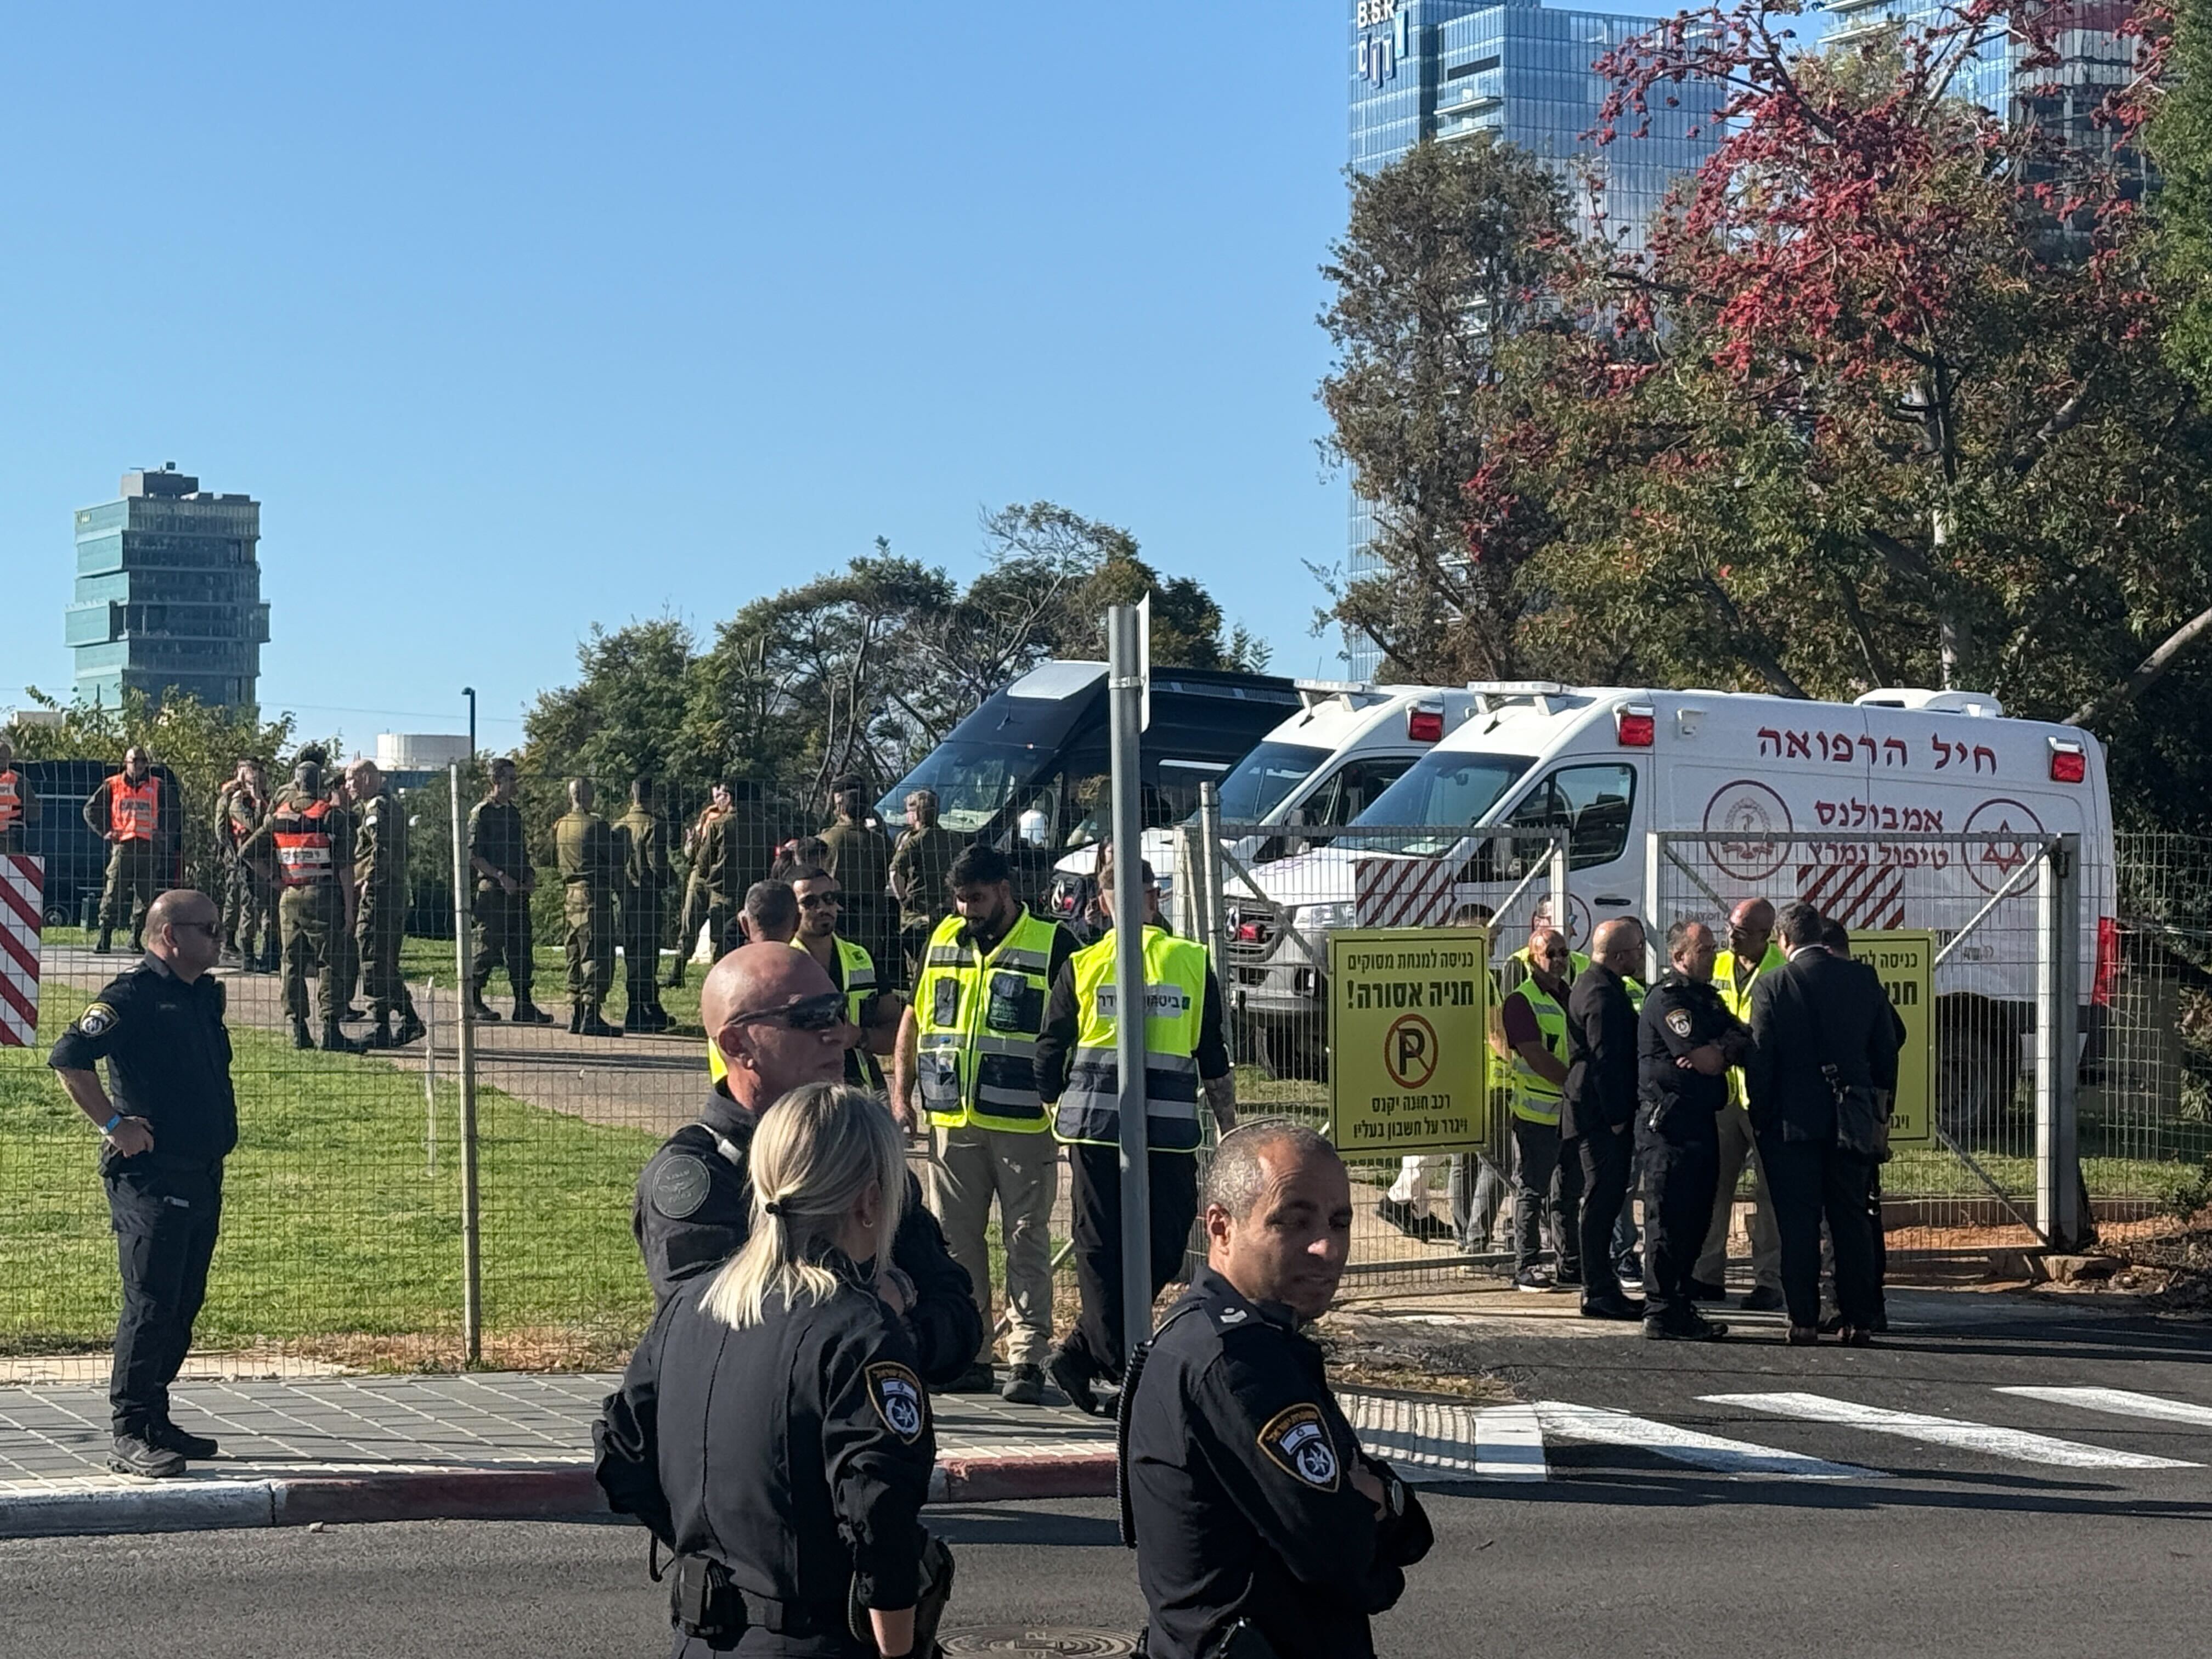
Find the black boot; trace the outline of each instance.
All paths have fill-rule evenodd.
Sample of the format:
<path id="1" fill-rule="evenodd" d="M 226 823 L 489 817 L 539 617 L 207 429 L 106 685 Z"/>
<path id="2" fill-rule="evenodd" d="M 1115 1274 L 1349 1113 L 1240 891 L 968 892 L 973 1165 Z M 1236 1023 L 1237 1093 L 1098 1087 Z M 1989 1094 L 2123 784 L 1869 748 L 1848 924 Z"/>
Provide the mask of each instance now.
<path id="1" fill-rule="evenodd" d="M 571 1035 L 580 1035 L 584 1014 L 584 1008 L 580 1001 L 572 1000 L 571 1010 L 568 1024 L 568 1032 Z"/>
<path id="2" fill-rule="evenodd" d="M 413 1010 L 410 1009 L 402 1014 L 399 1027 L 391 1041 L 393 1048 L 404 1048 L 422 1038 L 427 1033 L 427 1028 Z"/>
<path id="3" fill-rule="evenodd" d="M 502 1017 L 483 1001 L 480 988 L 471 990 L 468 1001 L 468 1012 L 478 1024 L 498 1024 Z"/>
<path id="4" fill-rule="evenodd" d="M 589 1037 L 613 1037 L 621 1036 L 620 1030 L 605 1021 L 597 1008 L 587 1008 L 583 1011 L 573 1028 L 576 1035 Z"/>
<path id="5" fill-rule="evenodd" d="M 103 926 L 100 931 L 94 949 L 94 954 L 105 955 L 112 954 L 112 928 Z"/>
<path id="6" fill-rule="evenodd" d="M 301 1050 L 311 1050 L 316 1047 L 307 1023 L 303 1018 L 295 1017 L 292 1020 L 292 1037 L 294 1048 Z"/>
<path id="7" fill-rule="evenodd" d="M 554 1018 L 535 1006 L 530 1000 L 526 993 L 517 993 L 510 1018 L 512 1023 L 528 1025 L 551 1025 Z"/>

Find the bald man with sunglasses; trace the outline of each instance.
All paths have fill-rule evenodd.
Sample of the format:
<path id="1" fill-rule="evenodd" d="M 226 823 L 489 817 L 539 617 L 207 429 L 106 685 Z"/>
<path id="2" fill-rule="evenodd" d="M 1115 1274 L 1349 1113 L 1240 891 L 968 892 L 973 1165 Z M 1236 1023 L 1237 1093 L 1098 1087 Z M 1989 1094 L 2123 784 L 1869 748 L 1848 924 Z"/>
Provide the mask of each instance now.
<path id="1" fill-rule="evenodd" d="M 846 999 L 809 953 L 765 941 L 744 946 L 717 961 L 702 988 L 701 1018 L 727 1066 L 725 1076 L 712 1086 L 696 1121 L 675 1132 L 645 1166 L 636 1186 L 633 1229 L 659 1305 L 686 1279 L 721 1264 L 749 1236 L 752 1194 L 749 1167 L 750 1141 L 762 1116 L 788 1092 L 810 1083 L 841 1081 L 847 1052 L 860 1036 L 846 1020 Z M 908 1200 L 886 1267 L 875 1275 L 878 1294 L 915 1337 L 924 1380 L 940 1387 L 962 1376 L 983 1337 L 967 1273 L 951 1259 L 941 1231 L 909 1173 Z"/>

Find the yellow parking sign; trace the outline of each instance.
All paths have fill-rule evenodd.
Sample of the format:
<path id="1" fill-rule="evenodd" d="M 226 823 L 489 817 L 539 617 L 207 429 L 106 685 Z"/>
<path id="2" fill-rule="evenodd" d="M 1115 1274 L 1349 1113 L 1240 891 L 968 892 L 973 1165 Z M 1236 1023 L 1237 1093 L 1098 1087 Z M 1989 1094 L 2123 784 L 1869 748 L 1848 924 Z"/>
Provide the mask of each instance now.
<path id="1" fill-rule="evenodd" d="M 1892 1113 L 1889 1138 L 1891 1145 L 1926 1144 L 1932 1139 L 1936 1031 L 1933 980 L 1936 935 L 1928 930 L 1853 932 L 1852 956 L 1875 967 L 1893 1007 L 1904 1022 L 1905 1036 L 1899 1055 L 1899 1083 Z"/>
<path id="2" fill-rule="evenodd" d="M 1488 937 L 1484 928 L 1351 929 L 1329 934 L 1331 1139 L 1346 1157 L 1462 1149 L 1486 1142 L 1488 1131 Z"/>

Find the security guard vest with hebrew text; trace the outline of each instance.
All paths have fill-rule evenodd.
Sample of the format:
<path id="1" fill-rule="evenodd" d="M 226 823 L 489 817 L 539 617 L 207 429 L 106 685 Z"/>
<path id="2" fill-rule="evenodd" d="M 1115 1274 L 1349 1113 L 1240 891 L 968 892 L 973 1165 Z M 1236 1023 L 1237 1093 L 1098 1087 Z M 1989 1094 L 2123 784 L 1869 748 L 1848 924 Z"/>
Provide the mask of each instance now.
<path id="1" fill-rule="evenodd" d="M 1034 915 L 1024 906 L 1005 937 L 987 954 L 962 936 L 968 923 L 957 913 L 939 922 L 932 935 L 915 991 L 920 1092 L 933 1124 L 947 1129 L 969 1126 L 1014 1133 L 1042 1133 L 1048 1125 L 1036 1074 L 1036 1053 L 1049 992 L 1048 972 L 1058 924 Z"/>
<path id="2" fill-rule="evenodd" d="M 1148 1148 L 1153 1151 L 1194 1152 L 1202 1139 L 1198 1113 L 1199 1080 L 1195 1054 L 1201 1028 L 1208 958 L 1203 945 L 1152 925 L 1144 933 L 1145 1091 Z M 1053 1132 L 1064 1143 L 1120 1146 L 1118 1030 L 1120 1003 L 1115 980 L 1115 933 L 1111 930 L 1071 960 L 1079 1012 L 1078 1031 L 1068 1085 L 1059 1102 Z"/>

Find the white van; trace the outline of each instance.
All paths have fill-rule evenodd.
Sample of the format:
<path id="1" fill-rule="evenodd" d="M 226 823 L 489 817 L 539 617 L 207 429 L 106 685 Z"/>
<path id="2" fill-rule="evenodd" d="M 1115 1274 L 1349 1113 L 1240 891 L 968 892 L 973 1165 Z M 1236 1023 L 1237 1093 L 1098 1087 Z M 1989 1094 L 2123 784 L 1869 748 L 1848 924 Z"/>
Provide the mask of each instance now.
<path id="1" fill-rule="evenodd" d="M 1221 822 L 1231 828 L 1280 826 L 1282 833 L 1231 836 L 1224 847 L 1241 862 L 1252 866 L 1306 852 L 1328 830 L 1359 817 L 1384 791 L 1475 712 L 1478 699 L 1468 690 L 1302 679 L 1294 684 L 1302 706 L 1231 769 L 1220 784 Z M 1095 844 L 1077 849 L 1056 862 L 1051 902 L 1054 915 L 1072 922 L 1082 913 L 1092 890 L 1099 848 Z M 1143 850 L 1161 884 L 1163 915 L 1175 926 L 1176 836 L 1164 828 L 1144 834 Z"/>
<path id="2" fill-rule="evenodd" d="M 1745 896 L 1810 900 L 1850 928 L 1966 928 L 2015 873 L 2027 853 L 2003 842 L 1972 849 L 1911 843 L 1823 842 L 1820 832 L 2074 832 L 2081 837 L 2081 996 L 2089 1000 L 2113 938 L 2113 841 L 2104 751 L 2093 734 L 2071 726 L 2009 718 L 1984 693 L 1888 690 L 1844 704 L 1713 691 L 1577 687 L 1534 682 L 1470 686 L 1478 710 L 1370 806 L 1345 840 L 1255 871 L 1260 898 L 1228 896 L 1228 995 L 1280 1066 L 1312 1073 L 1324 1006 L 1325 933 L 1334 927 L 1442 921 L 1462 903 L 1500 907 L 1549 844 L 1474 832 L 1519 826 L 1570 831 L 1567 933 L 1580 949 L 1599 921 L 1645 909 L 1647 830 L 1730 831 L 1727 843 L 1679 848 L 1697 877 L 1668 875 L 1662 892 L 1697 896 L 1668 907 L 1703 917 Z M 1945 966 L 1938 994 L 1984 1005 L 1947 1040 L 1947 1057 L 1965 1061 L 1958 1042 L 2014 1049 L 2033 1005 L 2033 883 L 2003 901 Z M 1492 923 L 1504 955 L 1549 908 L 1547 884 L 1539 877 Z M 1362 824 L 1406 833 L 1358 836 Z M 1656 930 L 1675 917 L 1644 917 Z"/>

